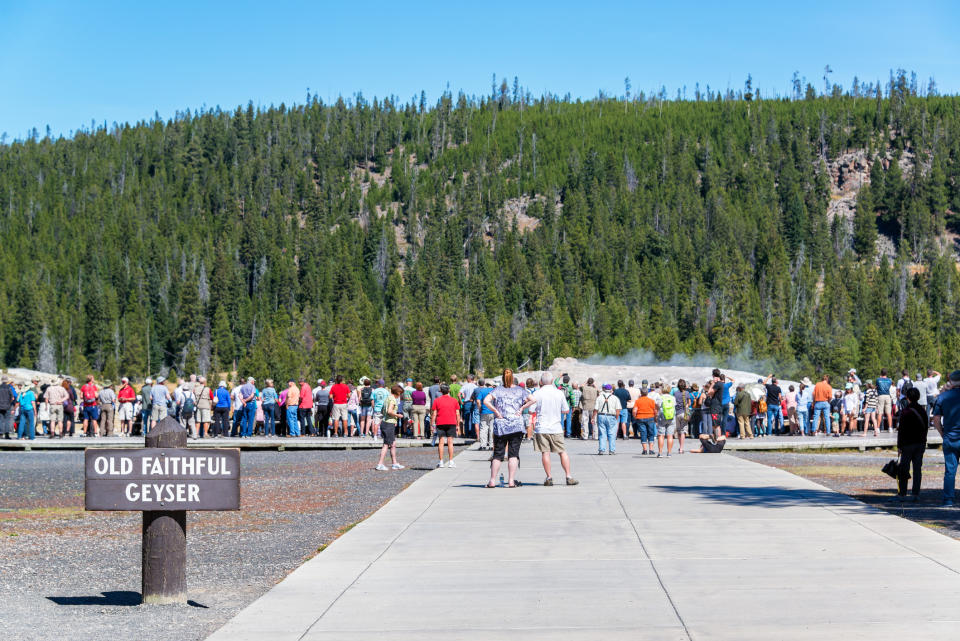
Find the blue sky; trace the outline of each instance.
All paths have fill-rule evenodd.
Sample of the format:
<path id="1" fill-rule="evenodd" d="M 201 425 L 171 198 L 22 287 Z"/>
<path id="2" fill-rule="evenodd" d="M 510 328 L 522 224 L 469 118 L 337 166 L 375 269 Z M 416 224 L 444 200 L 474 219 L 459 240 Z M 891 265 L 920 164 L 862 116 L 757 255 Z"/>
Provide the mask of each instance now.
<path id="1" fill-rule="evenodd" d="M 671 97 L 686 84 L 690 96 L 696 83 L 716 89 L 740 88 L 749 72 L 765 94 L 788 94 L 795 69 L 820 89 L 825 64 L 833 68 L 832 80 L 848 87 L 853 78 L 886 82 L 891 67 L 917 71 L 923 85 L 931 75 L 943 93 L 960 93 L 960 3 L 956 2 L 721 2 L 565 2 L 378 2 L 245 2 L 101 2 L 0 0 L 0 132 L 22 139 L 32 127 L 66 135 L 91 123 L 133 122 L 190 108 L 303 102 L 308 88 L 325 100 L 361 91 L 366 97 L 394 95 L 406 100 L 423 89 L 432 101 L 448 86 L 472 94 L 489 93 L 492 74 L 519 80 L 537 96 L 545 91 L 588 98 L 600 91 L 621 96 L 624 76 L 630 76 L 635 92 L 666 86 Z"/>

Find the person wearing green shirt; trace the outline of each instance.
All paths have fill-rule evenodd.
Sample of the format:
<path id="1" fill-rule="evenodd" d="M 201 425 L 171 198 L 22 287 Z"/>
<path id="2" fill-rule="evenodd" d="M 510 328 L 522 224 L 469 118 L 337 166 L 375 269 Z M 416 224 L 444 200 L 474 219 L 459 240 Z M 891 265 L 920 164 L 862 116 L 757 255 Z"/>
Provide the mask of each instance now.
<path id="1" fill-rule="evenodd" d="M 749 392 L 746 392 L 744 384 L 739 384 L 734 399 L 735 412 L 739 430 L 739 438 L 753 438 L 753 433 L 750 423 L 750 419 L 752 411 L 752 398 Z"/>
<path id="2" fill-rule="evenodd" d="M 454 398 L 459 400 L 459 396 L 462 385 L 458 381 L 457 375 L 451 375 L 450 379 L 451 381 L 449 387 L 449 395 Z"/>
<path id="3" fill-rule="evenodd" d="M 559 378 L 555 379 L 554 385 L 562 391 L 570 409 L 575 407 L 575 398 L 573 392 L 573 388 L 570 382 L 570 377 L 566 372 Z M 571 438 L 572 434 L 572 411 L 567 411 L 563 416 L 563 421 L 565 434 L 565 438 Z"/>

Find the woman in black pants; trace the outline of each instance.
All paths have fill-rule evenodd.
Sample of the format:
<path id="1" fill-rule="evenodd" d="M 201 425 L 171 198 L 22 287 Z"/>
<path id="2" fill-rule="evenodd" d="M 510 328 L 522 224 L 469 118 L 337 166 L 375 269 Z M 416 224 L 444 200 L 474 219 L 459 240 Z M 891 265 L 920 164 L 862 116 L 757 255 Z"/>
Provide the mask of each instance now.
<path id="1" fill-rule="evenodd" d="M 928 429 L 928 418 L 925 408 L 918 403 L 920 396 L 920 389 L 913 387 L 906 391 L 907 405 L 900 414 L 899 420 L 897 444 L 900 460 L 898 471 L 898 498 L 903 501 L 907 496 L 907 485 L 911 463 L 913 468 L 913 483 L 911 500 L 916 501 L 920 493 L 922 476 L 921 471 Z"/>
<path id="2" fill-rule="evenodd" d="M 230 426 L 229 417 L 230 407 L 214 407 L 214 431 L 216 436 L 226 437 L 230 435 Z"/>

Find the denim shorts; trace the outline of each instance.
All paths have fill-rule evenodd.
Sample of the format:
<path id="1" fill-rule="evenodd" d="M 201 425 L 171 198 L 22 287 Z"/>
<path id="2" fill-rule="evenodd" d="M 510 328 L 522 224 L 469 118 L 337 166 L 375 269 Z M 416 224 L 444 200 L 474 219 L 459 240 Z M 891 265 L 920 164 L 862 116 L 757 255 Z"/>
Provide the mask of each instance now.
<path id="1" fill-rule="evenodd" d="M 96 421 L 100 419 L 99 413 L 99 409 L 95 406 L 84 406 L 82 412 L 82 420 L 89 420 Z"/>
<path id="2" fill-rule="evenodd" d="M 619 423 L 630 423 L 630 413 L 629 409 L 621 409 L 619 415 Z"/>
<path id="3" fill-rule="evenodd" d="M 360 417 L 367 416 L 372 416 L 374 412 L 372 406 L 365 407 L 359 407 L 358 409 Z"/>

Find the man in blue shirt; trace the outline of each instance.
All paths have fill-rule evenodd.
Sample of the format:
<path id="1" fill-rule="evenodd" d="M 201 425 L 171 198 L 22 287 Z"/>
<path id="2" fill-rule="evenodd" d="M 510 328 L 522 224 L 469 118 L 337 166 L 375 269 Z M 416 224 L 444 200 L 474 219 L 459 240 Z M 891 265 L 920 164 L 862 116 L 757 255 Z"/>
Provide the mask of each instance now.
<path id="1" fill-rule="evenodd" d="M 887 369 L 881 369 L 881 375 L 876 379 L 877 397 L 877 413 L 879 417 L 880 429 L 883 425 L 884 416 L 887 416 L 888 428 L 892 433 L 893 425 L 892 413 L 893 399 L 891 393 L 893 386 L 893 381 L 887 375 Z"/>
<path id="2" fill-rule="evenodd" d="M 30 440 L 35 440 L 35 419 L 37 408 L 37 400 L 36 395 L 31 387 L 24 386 L 21 391 L 18 398 L 20 405 L 20 415 L 18 429 L 18 439 L 28 438 Z"/>
<path id="3" fill-rule="evenodd" d="M 942 446 L 945 468 L 943 487 L 943 507 L 953 507 L 956 474 L 960 455 L 960 370 L 954 370 L 949 376 L 947 388 L 939 395 L 932 411 L 934 426 L 943 438 Z"/>
<path id="4" fill-rule="evenodd" d="M 493 412 L 483 402 L 486 396 L 491 392 L 491 388 L 486 385 L 484 379 L 481 378 L 473 394 L 474 406 L 474 420 L 478 425 L 478 438 L 480 445 L 480 450 L 488 450 L 492 448 L 492 427 L 494 416 Z"/>
<path id="5" fill-rule="evenodd" d="M 245 384 L 241 385 L 240 390 L 240 398 L 243 404 L 242 425 L 240 437 L 252 437 L 256 418 L 257 401 L 258 391 L 255 386 L 255 377 L 248 377 Z"/>

